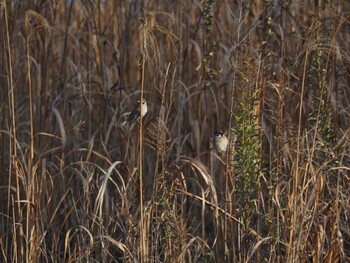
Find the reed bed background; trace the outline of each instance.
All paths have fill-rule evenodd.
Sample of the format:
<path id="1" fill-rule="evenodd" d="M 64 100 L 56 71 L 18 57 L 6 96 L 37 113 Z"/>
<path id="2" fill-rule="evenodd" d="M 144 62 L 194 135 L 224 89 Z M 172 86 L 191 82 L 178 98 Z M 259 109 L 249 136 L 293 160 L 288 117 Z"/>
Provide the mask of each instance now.
<path id="1" fill-rule="evenodd" d="M 350 4 L 347 0 L 324 1 L 264 1 L 260 0 L 146 1 L 129 0 L 11 1 L 1 0 L 0 26 L 1 30 L 0 91 L 0 172 L 0 256 L 1 262 L 350 262 L 349 125 L 350 101 Z M 142 122 L 119 127 L 136 100 L 142 97 L 148 101 L 149 111 Z M 227 155 L 217 153 L 212 146 L 211 140 L 214 130 L 227 130 L 234 139 Z"/>

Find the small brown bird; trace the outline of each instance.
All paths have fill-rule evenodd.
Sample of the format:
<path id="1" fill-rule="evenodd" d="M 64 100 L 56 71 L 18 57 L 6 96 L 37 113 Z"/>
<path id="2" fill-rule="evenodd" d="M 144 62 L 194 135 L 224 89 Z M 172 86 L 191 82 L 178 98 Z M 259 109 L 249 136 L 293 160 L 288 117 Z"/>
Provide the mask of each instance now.
<path id="1" fill-rule="evenodd" d="M 218 131 L 214 133 L 213 141 L 214 147 L 218 152 L 226 152 L 229 141 L 227 137 L 223 132 L 219 131 Z"/>
<path id="2" fill-rule="evenodd" d="M 143 99 L 142 102 L 142 104 L 140 100 L 138 100 L 133 109 L 129 115 L 127 120 L 122 123 L 121 126 L 125 125 L 126 122 L 132 121 L 136 119 L 139 120 L 139 119 L 144 117 L 148 110 L 147 103 L 145 99 Z M 141 114 L 140 112 L 141 109 Z"/>

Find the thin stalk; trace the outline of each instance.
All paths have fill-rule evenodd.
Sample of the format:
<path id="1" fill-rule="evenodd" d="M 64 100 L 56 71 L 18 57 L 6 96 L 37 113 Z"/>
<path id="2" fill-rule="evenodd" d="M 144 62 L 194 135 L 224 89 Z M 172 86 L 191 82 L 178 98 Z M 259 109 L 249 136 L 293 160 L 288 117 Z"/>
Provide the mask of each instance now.
<path id="1" fill-rule="evenodd" d="M 139 148 L 140 152 L 139 153 L 139 162 L 140 184 L 139 192 L 140 196 L 140 218 L 141 216 L 140 225 L 140 251 L 141 261 L 139 262 L 143 263 L 146 250 L 145 238 L 144 227 L 143 195 L 143 142 L 142 121 L 142 117 L 140 117 L 139 136 L 139 142 L 140 140 Z M 142 102 L 143 100 L 144 83 L 145 67 L 145 60 L 143 56 L 142 61 L 142 69 L 141 82 L 141 86 L 140 101 Z M 141 102 L 140 104 L 140 114 L 141 112 L 141 108 L 142 104 Z"/>
<path id="2" fill-rule="evenodd" d="M 300 100 L 299 113 L 299 117 L 297 141 L 297 149 L 295 165 L 295 169 L 294 182 L 292 191 L 293 201 L 293 209 L 291 219 L 291 224 L 289 241 L 288 252 L 288 257 L 290 260 L 290 262 L 294 262 L 295 258 L 294 259 L 295 254 L 293 250 L 298 249 L 293 246 L 294 239 L 293 237 L 296 230 L 297 218 L 296 219 L 297 213 L 297 207 L 298 195 L 297 197 L 298 189 L 298 183 L 299 177 L 298 179 L 300 152 L 301 129 L 301 124 L 303 108 L 303 101 L 305 89 L 305 83 L 307 68 L 307 63 L 309 51 L 307 47 L 305 55 L 305 61 L 304 65 L 302 85 L 301 90 Z"/>
<path id="3" fill-rule="evenodd" d="M 31 73 L 29 47 L 29 43 L 30 33 L 26 40 L 27 58 L 27 62 L 28 70 L 27 74 L 28 80 L 29 107 L 30 129 L 30 145 L 28 161 L 28 176 L 26 193 L 27 195 L 27 201 L 31 202 L 32 198 L 30 197 L 34 196 L 35 187 L 34 180 L 34 171 L 33 167 L 34 153 L 34 130 L 33 107 L 32 92 L 31 77 Z M 28 202 L 27 206 L 26 221 L 26 261 L 29 262 L 30 242 L 30 221 L 31 207 Z"/>
<path id="4" fill-rule="evenodd" d="M 10 42 L 9 29 L 7 10 L 6 0 L 4 0 L 2 4 L 3 4 L 5 22 L 6 30 L 6 37 L 8 65 L 8 77 L 9 101 L 11 112 L 11 125 L 10 132 L 12 140 L 10 140 L 10 156 L 12 156 L 9 168 L 8 196 L 7 211 L 10 211 L 10 201 L 12 198 L 12 203 L 15 203 L 11 196 L 11 175 L 14 169 L 15 178 L 16 182 L 16 189 L 20 189 L 19 184 L 19 178 L 18 169 L 16 168 L 17 150 L 16 146 L 17 142 L 16 119 L 14 89 L 13 84 L 12 59 L 11 54 L 12 54 Z M 24 233 L 22 224 L 18 224 L 19 236 L 18 240 L 16 237 L 16 233 L 15 228 L 13 230 L 14 236 L 13 238 L 15 247 L 14 252 L 14 259 L 21 261 L 24 259 L 23 244 L 23 239 Z M 18 210 L 16 215 L 20 216 L 21 212 L 20 201 L 20 191 L 16 191 L 17 205 Z M 18 260 L 16 251 L 17 239 L 18 241 L 21 252 Z M 17 225 L 15 214 L 13 210 L 13 226 Z"/>

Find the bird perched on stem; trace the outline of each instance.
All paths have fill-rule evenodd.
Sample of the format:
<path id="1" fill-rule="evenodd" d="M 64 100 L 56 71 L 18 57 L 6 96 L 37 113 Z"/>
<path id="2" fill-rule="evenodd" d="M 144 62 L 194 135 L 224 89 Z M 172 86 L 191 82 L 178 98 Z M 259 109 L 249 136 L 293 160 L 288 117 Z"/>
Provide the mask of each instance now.
<path id="1" fill-rule="evenodd" d="M 221 131 L 218 131 L 214 133 L 213 141 L 214 147 L 218 152 L 223 152 L 224 154 L 227 150 L 227 148 L 229 141 L 226 135 Z"/>
<path id="2" fill-rule="evenodd" d="M 129 115 L 126 121 L 125 121 L 120 125 L 123 126 L 124 126 L 126 122 L 132 121 L 136 119 L 136 120 L 140 120 L 140 118 L 144 117 L 148 110 L 147 103 L 145 99 L 143 99 L 142 102 L 139 100 L 138 100 L 133 109 Z"/>

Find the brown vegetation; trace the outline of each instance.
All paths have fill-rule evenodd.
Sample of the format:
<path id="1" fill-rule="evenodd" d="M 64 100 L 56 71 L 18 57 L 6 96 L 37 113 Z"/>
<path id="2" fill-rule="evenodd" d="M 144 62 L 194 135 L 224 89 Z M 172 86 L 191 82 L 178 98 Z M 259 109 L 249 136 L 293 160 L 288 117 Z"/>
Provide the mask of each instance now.
<path id="1" fill-rule="evenodd" d="M 74 1 L 11 1 L 1 0 L 0 11 L 1 44 L 0 77 L 0 157 L 0 262 L 126 262 L 350 262 L 349 117 L 350 111 L 350 4 L 347 0 L 324 1 L 279 1 L 243 0 L 213 1 L 129 0 L 111 1 L 93 0 Z M 213 131 L 227 130 L 236 140 L 226 156 L 213 151 L 211 140 Z M 146 97 L 149 110 L 141 122 L 120 126 L 135 101 Z"/>

